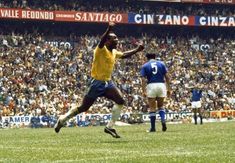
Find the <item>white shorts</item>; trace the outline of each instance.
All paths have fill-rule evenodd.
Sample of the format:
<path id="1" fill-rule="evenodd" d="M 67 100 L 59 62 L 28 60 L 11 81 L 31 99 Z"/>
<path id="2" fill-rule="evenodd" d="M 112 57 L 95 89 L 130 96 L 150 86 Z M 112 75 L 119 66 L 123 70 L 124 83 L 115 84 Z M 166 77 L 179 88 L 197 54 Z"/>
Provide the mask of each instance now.
<path id="1" fill-rule="evenodd" d="M 165 83 L 151 83 L 147 85 L 147 97 L 151 98 L 162 97 L 167 97 L 167 92 Z"/>
<path id="2" fill-rule="evenodd" d="M 201 101 L 194 101 L 190 103 L 192 104 L 191 105 L 192 109 L 199 108 L 201 108 Z"/>

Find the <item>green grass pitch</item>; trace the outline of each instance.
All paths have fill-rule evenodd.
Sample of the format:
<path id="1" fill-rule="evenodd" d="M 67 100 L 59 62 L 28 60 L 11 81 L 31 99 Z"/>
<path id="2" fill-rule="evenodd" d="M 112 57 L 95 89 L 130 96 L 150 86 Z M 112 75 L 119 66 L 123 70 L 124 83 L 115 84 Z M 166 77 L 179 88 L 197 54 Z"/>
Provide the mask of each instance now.
<path id="1" fill-rule="evenodd" d="M 190 163 L 224 163 L 228 162 L 233 163 L 235 162 L 235 121 L 230 122 L 208 123 L 201 125 L 188 124 L 168 125 L 168 131 L 164 133 L 161 131 L 154 133 L 147 133 L 145 132 L 149 125 L 136 125 L 121 127 L 116 127 L 119 133 L 123 137 L 120 139 L 115 139 L 103 132 L 103 127 L 71 128 L 63 128 L 59 134 L 54 133 L 54 129 L 0 129 L 0 162 L 31 162 L 29 163 L 38 162 L 48 163 L 51 162 L 94 162 L 141 163 L 146 163 L 150 162 L 159 163 L 170 163 L 168 162 L 183 163 L 185 162 Z"/>

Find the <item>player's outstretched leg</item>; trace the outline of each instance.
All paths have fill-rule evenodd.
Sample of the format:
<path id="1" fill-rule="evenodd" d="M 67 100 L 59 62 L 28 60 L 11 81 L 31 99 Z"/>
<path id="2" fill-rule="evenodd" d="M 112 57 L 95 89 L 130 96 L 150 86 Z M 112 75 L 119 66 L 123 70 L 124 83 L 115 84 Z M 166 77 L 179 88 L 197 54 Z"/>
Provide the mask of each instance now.
<path id="1" fill-rule="evenodd" d="M 104 130 L 104 132 L 109 134 L 115 138 L 121 138 L 117 133 L 115 129 L 111 128 L 110 128 L 106 126 Z"/>
<path id="2" fill-rule="evenodd" d="M 64 124 L 66 121 L 80 113 L 87 111 L 94 102 L 97 99 L 95 98 L 91 98 L 87 96 L 86 96 L 83 98 L 82 105 L 78 107 L 76 106 L 75 106 L 71 109 L 64 115 L 60 116 L 60 117 L 57 122 L 54 128 L 56 133 L 59 133 L 60 129 L 64 126 Z"/>
<path id="3" fill-rule="evenodd" d="M 56 124 L 55 124 L 54 128 L 56 133 L 59 133 L 61 128 L 63 127 L 65 122 L 69 119 L 73 117 L 78 114 L 78 109 L 79 108 L 75 107 L 73 108 L 66 113 L 66 114 L 59 117 Z"/>
<path id="4" fill-rule="evenodd" d="M 113 125 L 114 126 L 116 121 L 119 119 L 121 110 L 122 110 L 123 106 L 125 102 L 123 98 L 122 97 L 121 93 L 116 86 L 113 85 L 113 83 L 110 83 L 110 84 L 105 92 L 105 97 L 114 101 L 115 103 L 112 109 L 112 117 L 110 121 L 108 123 L 104 130 L 105 133 L 112 135 L 112 137 L 116 138 L 120 138 L 120 137 L 117 133 L 115 129 L 113 129 Z"/>
<path id="5" fill-rule="evenodd" d="M 54 127 L 56 133 L 59 133 L 60 130 L 63 126 L 63 124 L 59 118 L 57 121 L 57 122 Z"/>
<path id="6" fill-rule="evenodd" d="M 120 115 L 121 110 L 123 106 L 124 105 L 120 105 L 116 104 L 113 106 L 112 113 L 112 118 L 108 123 L 104 130 L 104 132 L 109 134 L 113 136 L 115 138 L 120 138 L 120 137 L 117 133 L 115 129 L 113 129 L 113 127 L 115 124 L 115 123 L 118 119 Z"/>

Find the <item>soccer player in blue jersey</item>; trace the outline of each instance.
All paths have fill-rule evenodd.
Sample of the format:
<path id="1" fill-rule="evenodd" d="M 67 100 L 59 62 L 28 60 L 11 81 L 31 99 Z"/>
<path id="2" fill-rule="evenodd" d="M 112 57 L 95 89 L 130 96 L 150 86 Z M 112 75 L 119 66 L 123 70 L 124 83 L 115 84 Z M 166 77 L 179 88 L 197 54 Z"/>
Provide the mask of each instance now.
<path id="1" fill-rule="evenodd" d="M 148 60 L 147 63 L 144 64 L 141 69 L 142 85 L 143 96 L 147 96 L 148 102 L 148 104 L 150 109 L 149 113 L 150 117 L 151 126 L 148 132 L 155 132 L 156 130 L 155 124 L 156 116 L 156 108 L 158 108 L 158 112 L 160 116 L 162 125 L 162 131 L 166 131 L 167 129 L 166 123 L 165 120 L 165 111 L 163 107 L 164 101 L 164 100 L 168 95 L 168 97 L 171 95 L 170 80 L 168 75 L 167 72 L 168 71 L 164 63 L 155 59 L 156 55 L 153 53 L 147 53 L 146 56 Z"/>
<path id="2" fill-rule="evenodd" d="M 201 106 L 202 90 L 199 89 L 199 87 L 195 87 L 197 88 L 192 89 L 191 94 L 192 92 L 192 100 L 191 105 L 194 115 L 195 126 L 196 124 L 197 126 L 197 113 L 198 113 L 200 120 L 200 124 L 204 124 L 203 123 L 202 113 Z"/>

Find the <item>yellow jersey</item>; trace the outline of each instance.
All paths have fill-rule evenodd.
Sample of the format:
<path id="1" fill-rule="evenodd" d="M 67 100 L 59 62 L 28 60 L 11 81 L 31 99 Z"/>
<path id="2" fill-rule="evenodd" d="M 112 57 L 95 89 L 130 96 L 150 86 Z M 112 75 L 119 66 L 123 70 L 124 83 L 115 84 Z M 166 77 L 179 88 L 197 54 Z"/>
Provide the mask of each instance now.
<path id="1" fill-rule="evenodd" d="M 116 58 L 120 58 L 123 54 L 122 52 L 118 51 L 115 49 L 112 50 L 112 52 L 109 51 L 105 45 L 103 48 L 100 48 L 97 46 L 94 51 L 93 61 L 92 66 L 91 73 L 91 77 L 97 80 L 107 81 L 111 80 L 111 77 L 113 70 Z"/>

